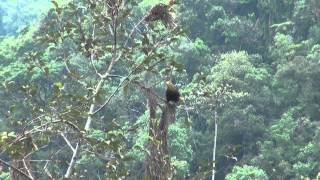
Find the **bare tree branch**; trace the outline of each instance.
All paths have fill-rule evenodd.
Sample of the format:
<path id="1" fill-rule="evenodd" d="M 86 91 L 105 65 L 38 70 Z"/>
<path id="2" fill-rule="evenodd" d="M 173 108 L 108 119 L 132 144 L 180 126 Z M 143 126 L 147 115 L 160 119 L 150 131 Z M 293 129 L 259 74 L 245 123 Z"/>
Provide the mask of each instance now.
<path id="1" fill-rule="evenodd" d="M 34 179 L 31 172 L 26 163 L 25 159 L 23 158 L 22 160 L 24 167 L 28 173 L 29 177 L 33 180 L 34 180 Z"/>
<path id="2" fill-rule="evenodd" d="M 11 165 L 5 161 L 1 159 L 0 158 L 0 163 L 1 163 L 6 166 L 12 169 L 25 177 L 29 180 L 34 180 L 34 179 L 24 172 L 17 168 Z"/>
<path id="3" fill-rule="evenodd" d="M 74 154 L 75 150 L 75 149 L 70 142 L 66 137 L 64 134 L 64 133 L 61 132 L 60 134 L 63 138 L 64 140 L 73 152 Z"/>
<path id="4" fill-rule="evenodd" d="M 50 161 L 47 161 L 43 169 L 44 169 L 44 170 L 46 174 L 49 178 L 49 179 L 53 180 L 51 179 L 54 179 L 52 175 L 49 171 L 47 167 L 49 162 Z"/>
<path id="5" fill-rule="evenodd" d="M 64 176 L 66 178 L 70 178 L 71 174 L 72 174 L 73 170 L 76 160 L 77 157 L 79 152 L 80 144 L 80 140 L 76 145 L 75 150 L 74 148 L 73 154 L 71 159 L 67 170 Z"/>

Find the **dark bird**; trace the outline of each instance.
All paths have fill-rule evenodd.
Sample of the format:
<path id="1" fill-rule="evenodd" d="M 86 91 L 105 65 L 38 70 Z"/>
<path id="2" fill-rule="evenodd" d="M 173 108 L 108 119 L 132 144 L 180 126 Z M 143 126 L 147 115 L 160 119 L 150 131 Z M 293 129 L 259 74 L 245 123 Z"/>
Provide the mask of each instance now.
<path id="1" fill-rule="evenodd" d="M 171 81 L 167 81 L 166 84 L 166 98 L 167 102 L 179 102 L 180 98 L 180 94 L 177 87 L 174 86 Z"/>

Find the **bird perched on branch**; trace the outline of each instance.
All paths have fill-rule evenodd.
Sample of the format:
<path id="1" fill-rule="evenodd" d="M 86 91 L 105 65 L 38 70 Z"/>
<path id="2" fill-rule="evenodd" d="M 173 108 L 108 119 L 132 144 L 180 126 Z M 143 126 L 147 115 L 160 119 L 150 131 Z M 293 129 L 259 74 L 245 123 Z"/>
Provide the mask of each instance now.
<path id="1" fill-rule="evenodd" d="M 179 102 L 180 98 L 181 100 L 180 94 L 178 88 L 173 85 L 171 81 L 167 81 L 166 84 L 166 98 L 167 102 Z"/>

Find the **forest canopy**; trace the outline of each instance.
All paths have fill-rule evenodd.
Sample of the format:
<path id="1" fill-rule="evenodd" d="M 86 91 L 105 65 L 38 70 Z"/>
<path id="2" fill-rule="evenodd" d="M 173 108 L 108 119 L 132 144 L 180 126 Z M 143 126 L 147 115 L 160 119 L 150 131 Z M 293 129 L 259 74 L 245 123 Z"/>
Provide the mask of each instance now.
<path id="1" fill-rule="evenodd" d="M 37 179 L 217 179 L 320 179 L 320 0 L 200 0 L 27 0 L 1 0 L 0 7 L 0 180 Z"/>

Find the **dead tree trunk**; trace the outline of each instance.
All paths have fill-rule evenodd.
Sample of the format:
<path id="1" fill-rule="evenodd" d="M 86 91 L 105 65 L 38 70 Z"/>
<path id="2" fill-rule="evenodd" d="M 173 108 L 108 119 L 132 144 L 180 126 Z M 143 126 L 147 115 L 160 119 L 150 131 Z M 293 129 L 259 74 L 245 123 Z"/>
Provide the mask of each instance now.
<path id="1" fill-rule="evenodd" d="M 168 130 L 169 124 L 175 120 L 176 106 L 177 105 L 166 102 L 164 106 L 165 107 L 161 107 L 162 113 L 159 121 L 157 117 L 156 111 L 159 104 L 156 96 L 153 94 L 151 89 L 148 89 L 148 107 L 150 112 L 149 127 L 149 139 L 147 147 L 148 151 L 145 161 L 146 170 L 146 175 L 148 179 L 157 180 L 165 180 L 170 178 L 171 176 L 170 158 L 168 146 Z"/>

